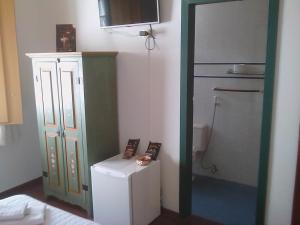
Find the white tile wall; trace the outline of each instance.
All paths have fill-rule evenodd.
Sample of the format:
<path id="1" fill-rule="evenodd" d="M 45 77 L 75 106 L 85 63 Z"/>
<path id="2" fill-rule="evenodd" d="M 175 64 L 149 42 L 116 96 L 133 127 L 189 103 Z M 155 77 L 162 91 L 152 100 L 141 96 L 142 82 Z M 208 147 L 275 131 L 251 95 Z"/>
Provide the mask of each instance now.
<path id="1" fill-rule="evenodd" d="M 211 162 L 217 165 L 219 171 L 214 176 L 208 171 L 201 169 L 199 160 L 193 163 L 194 173 L 203 175 L 212 176 L 218 178 L 255 186 L 257 185 L 257 178 L 259 155 L 260 134 L 262 110 L 263 94 L 259 93 L 220 92 L 212 91 L 214 87 L 234 89 L 254 89 L 263 90 L 263 85 L 264 81 L 260 79 L 210 78 L 195 78 L 194 101 L 194 123 L 208 124 L 210 128 L 213 115 L 214 103 L 214 96 L 218 97 L 218 103 L 215 119 L 215 125 L 213 130 L 213 134 L 205 162 Z"/>

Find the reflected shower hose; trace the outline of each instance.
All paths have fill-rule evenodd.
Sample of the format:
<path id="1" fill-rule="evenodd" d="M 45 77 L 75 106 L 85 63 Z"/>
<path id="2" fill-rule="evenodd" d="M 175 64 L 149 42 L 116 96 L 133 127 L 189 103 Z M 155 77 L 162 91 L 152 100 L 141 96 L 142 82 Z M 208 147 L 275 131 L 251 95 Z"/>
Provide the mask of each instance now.
<path id="1" fill-rule="evenodd" d="M 216 113 L 218 102 L 217 103 L 218 97 L 216 96 L 214 96 L 214 104 L 213 115 L 212 122 L 210 128 L 207 144 L 205 148 L 205 150 L 201 156 L 200 161 L 201 168 L 205 170 L 210 170 L 211 173 L 214 174 L 218 171 L 218 169 L 216 165 L 212 163 L 209 165 L 205 165 L 204 161 L 205 159 L 205 158 L 207 151 L 208 153 L 209 147 L 213 133 L 214 126 L 215 122 Z"/>

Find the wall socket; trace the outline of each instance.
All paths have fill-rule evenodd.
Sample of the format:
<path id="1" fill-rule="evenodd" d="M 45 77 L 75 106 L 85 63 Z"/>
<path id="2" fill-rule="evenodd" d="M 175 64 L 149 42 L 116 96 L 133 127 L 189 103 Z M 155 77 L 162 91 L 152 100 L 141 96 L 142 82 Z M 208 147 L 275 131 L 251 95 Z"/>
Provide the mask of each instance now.
<path id="1" fill-rule="evenodd" d="M 151 34 L 147 31 L 139 31 L 139 36 L 148 36 Z"/>

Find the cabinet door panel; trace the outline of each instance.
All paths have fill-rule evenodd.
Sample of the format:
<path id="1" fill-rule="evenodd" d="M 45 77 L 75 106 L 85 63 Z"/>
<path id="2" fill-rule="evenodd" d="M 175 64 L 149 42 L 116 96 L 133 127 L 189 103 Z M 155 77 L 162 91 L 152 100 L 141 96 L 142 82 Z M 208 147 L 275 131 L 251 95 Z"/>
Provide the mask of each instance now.
<path id="1" fill-rule="evenodd" d="M 80 99 L 80 83 L 78 82 L 79 74 L 79 62 L 61 62 L 59 65 L 59 80 L 60 86 L 62 127 L 64 131 L 64 143 L 65 165 L 67 165 L 66 177 L 67 191 L 67 198 L 71 200 L 73 203 L 83 205 L 85 204 L 85 192 L 82 188 L 82 185 L 85 184 L 84 173 L 84 154 L 82 140 L 81 118 Z"/>
<path id="2" fill-rule="evenodd" d="M 59 159 L 60 161 L 59 154 L 58 144 L 59 142 L 59 137 L 56 136 L 52 136 L 49 134 L 45 136 L 46 141 L 47 157 L 49 175 L 48 176 L 48 182 L 50 186 L 60 186 L 60 176 L 61 176 L 60 172 Z"/>
<path id="3" fill-rule="evenodd" d="M 54 71 L 47 71 L 41 70 L 41 78 L 40 76 L 42 93 L 43 109 L 44 125 L 47 126 L 57 126 L 57 119 L 54 111 L 54 107 L 53 103 L 54 103 L 53 95 L 52 80 L 55 79 L 52 72 Z"/>
<path id="4" fill-rule="evenodd" d="M 37 62 L 34 67 L 35 92 L 36 100 L 39 134 L 40 144 L 42 156 L 42 165 L 43 171 L 47 174 L 44 178 L 44 187 L 47 194 L 56 194 L 64 195 L 65 191 L 64 181 L 63 158 L 62 144 L 60 132 L 60 114 L 58 90 L 57 69 L 55 62 Z"/>
<path id="5" fill-rule="evenodd" d="M 63 112 L 63 125 L 65 129 L 76 129 L 76 108 L 74 100 L 74 76 L 75 74 L 71 71 L 65 72 L 67 71 L 63 71 L 62 70 L 61 75 L 62 92 Z"/>
<path id="6" fill-rule="evenodd" d="M 67 155 L 66 154 L 67 170 L 67 175 L 68 191 L 77 194 L 79 194 L 81 189 L 80 188 L 81 181 L 80 180 L 79 157 L 78 141 L 76 139 L 72 138 L 66 138 L 65 141 L 65 151 Z"/>

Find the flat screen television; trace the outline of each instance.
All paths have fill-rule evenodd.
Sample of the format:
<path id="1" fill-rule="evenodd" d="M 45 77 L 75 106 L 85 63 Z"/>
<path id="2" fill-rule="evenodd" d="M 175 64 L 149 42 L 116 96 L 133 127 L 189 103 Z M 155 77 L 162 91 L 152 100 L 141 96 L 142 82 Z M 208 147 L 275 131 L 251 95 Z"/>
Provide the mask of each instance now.
<path id="1" fill-rule="evenodd" d="M 102 28 L 113 27 L 125 26 L 142 25 L 159 23 L 159 0 L 98 0 L 99 7 L 100 25 Z"/>

